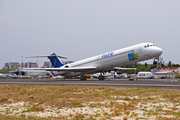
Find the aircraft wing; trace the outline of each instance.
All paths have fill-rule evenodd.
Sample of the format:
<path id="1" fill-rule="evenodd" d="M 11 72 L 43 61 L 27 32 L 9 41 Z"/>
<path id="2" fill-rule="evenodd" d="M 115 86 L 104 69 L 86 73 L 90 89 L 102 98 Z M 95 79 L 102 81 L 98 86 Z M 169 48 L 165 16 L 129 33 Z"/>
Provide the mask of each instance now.
<path id="1" fill-rule="evenodd" d="M 94 70 L 98 67 L 72 67 L 68 68 L 24 68 L 21 70 L 40 70 L 53 71 L 66 71 L 79 72 L 90 70 Z"/>
<path id="2" fill-rule="evenodd" d="M 136 70 L 138 68 L 124 68 L 118 67 L 114 67 L 115 70 Z"/>

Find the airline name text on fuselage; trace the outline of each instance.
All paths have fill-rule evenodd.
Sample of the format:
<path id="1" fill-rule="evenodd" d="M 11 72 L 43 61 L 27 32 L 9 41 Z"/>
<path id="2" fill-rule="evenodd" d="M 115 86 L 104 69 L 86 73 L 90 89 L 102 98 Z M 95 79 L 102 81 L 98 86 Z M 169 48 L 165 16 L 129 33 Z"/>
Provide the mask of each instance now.
<path id="1" fill-rule="evenodd" d="M 105 58 L 113 55 L 114 52 L 110 52 L 110 53 L 103 54 L 101 57 L 101 58 Z"/>

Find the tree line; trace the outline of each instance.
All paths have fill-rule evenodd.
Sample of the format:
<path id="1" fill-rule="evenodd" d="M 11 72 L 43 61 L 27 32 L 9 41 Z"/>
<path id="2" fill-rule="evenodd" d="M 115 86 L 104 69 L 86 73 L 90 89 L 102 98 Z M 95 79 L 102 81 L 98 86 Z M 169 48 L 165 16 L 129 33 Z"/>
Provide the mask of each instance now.
<path id="1" fill-rule="evenodd" d="M 123 66 L 120 67 L 130 68 L 138 68 L 134 71 L 135 70 L 124 70 L 121 72 L 129 74 L 134 74 L 135 73 L 136 74 L 141 71 L 150 71 L 155 68 L 157 68 L 157 64 L 151 64 L 143 63 L 145 64 L 137 63 L 135 64 L 134 64 Z M 159 65 L 159 67 L 180 67 L 180 64 L 175 64 L 170 61 L 168 63 L 164 63 L 164 62 Z"/>

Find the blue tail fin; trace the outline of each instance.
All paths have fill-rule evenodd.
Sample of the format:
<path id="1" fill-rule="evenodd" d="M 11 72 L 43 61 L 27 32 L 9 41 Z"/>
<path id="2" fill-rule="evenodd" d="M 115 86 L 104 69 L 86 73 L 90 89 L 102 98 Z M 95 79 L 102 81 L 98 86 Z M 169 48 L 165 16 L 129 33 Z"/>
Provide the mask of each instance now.
<path id="1" fill-rule="evenodd" d="M 50 60 L 54 68 L 58 68 L 64 65 L 58 58 L 56 54 L 54 53 L 49 56 L 48 57 Z"/>

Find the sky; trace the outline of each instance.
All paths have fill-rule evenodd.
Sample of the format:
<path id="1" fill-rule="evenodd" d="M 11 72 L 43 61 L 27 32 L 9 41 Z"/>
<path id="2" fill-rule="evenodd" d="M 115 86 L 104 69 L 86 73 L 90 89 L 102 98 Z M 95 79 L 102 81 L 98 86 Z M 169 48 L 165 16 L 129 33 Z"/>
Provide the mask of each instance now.
<path id="1" fill-rule="evenodd" d="M 2 68 L 6 62 L 38 62 L 39 66 L 42 66 L 44 61 L 48 61 L 48 58 L 31 59 L 33 58 L 24 58 L 30 56 L 45 55 L 49 55 L 53 53 L 66 57 L 70 60 L 76 61 L 96 55 L 126 47 L 144 42 L 150 42 L 163 49 L 162 57 L 166 64 L 169 61 L 176 64 L 180 64 L 179 56 L 180 40 L 180 0 L 0 0 L 0 68 Z M 146 62 L 152 63 L 153 59 Z"/>

